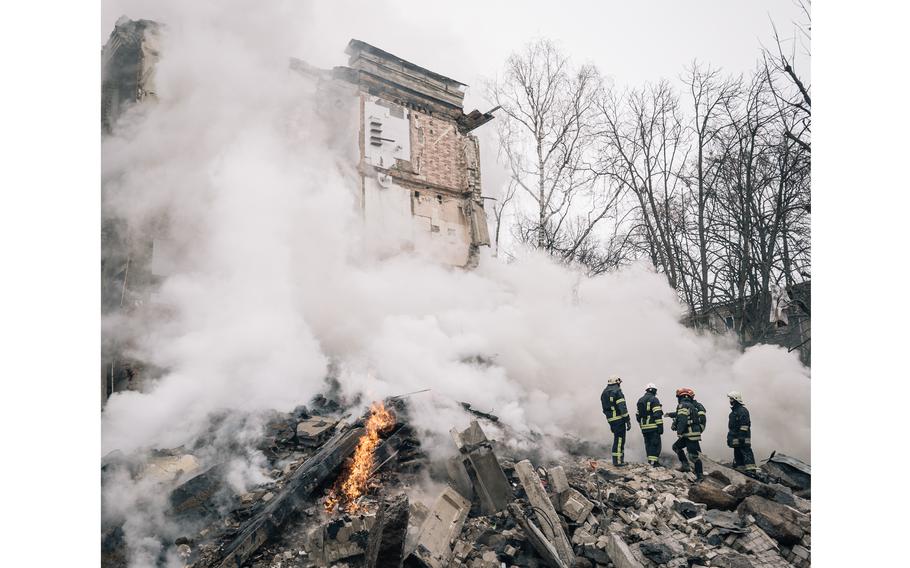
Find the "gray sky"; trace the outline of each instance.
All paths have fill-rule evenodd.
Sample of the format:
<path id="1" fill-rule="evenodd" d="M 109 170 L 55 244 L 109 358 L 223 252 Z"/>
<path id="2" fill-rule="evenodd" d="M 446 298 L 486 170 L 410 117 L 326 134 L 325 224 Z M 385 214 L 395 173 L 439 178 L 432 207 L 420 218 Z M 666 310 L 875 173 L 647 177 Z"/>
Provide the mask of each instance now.
<path id="1" fill-rule="evenodd" d="M 732 0 L 645 1 L 485 1 L 465 0 L 458 3 L 405 0 L 337 0 L 310 3 L 309 22 L 301 21 L 300 52 L 292 54 L 324 68 L 346 63 L 343 50 L 349 38 L 358 38 L 415 63 L 471 85 L 466 98 L 467 109 L 486 104 L 480 97 L 482 81 L 496 75 L 508 55 L 527 41 L 541 36 L 556 40 L 575 61 L 594 63 L 615 85 L 623 87 L 663 78 L 676 79 L 686 65 L 696 58 L 737 74 L 751 69 L 759 54 L 760 41 L 771 46 L 771 18 L 775 21 L 782 36 L 792 36 L 792 21 L 802 19 L 796 0 L 774 0 L 754 1 Z M 125 14 L 132 18 L 160 18 L 159 3 L 136 0 L 108 0 L 102 3 L 102 44 L 119 15 Z M 282 2 L 264 2 L 260 6 Z"/>

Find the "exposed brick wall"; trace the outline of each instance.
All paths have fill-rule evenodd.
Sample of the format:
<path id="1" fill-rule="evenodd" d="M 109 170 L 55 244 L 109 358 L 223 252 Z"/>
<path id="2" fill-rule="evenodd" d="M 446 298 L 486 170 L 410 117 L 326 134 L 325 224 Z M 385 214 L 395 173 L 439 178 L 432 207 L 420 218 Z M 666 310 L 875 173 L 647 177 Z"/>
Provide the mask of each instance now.
<path id="1" fill-rule="evenodd" d="M 459 132 L 455 122 L 415 111 L 411 111 L 410 127 L 411 131 L 411 164 L 418 178 L 430 183 L 443 186 L 457 192 L 466 192 L 469 188 L 468 180 L 469 171 L 465 153 L 465 145 L 473 142 Z"/>

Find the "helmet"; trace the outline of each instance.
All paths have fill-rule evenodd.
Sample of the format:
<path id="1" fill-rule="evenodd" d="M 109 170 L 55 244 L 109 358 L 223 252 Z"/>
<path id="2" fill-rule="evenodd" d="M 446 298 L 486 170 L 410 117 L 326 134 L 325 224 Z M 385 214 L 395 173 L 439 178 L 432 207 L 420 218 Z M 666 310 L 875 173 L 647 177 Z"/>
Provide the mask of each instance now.
<path id="1" fill-rule="evenodd" d="M 613 375 L 608 378 L 607 384 L 609 385 L 620 384 L 621 382 L 621 377 L 617 375 Z"/>
<path id="2" fill-rule="evenodd" d="M 743 404 L 743 399 L 741 393 L 738 391 L 732 391 L 727 394 L 727 395 L 729 399 L 738 402 L 739 404 Z"/>
<path id="3" fill-rule="evenodd" d="M 695 394 L 691 388 L 684 387 L 676 390 L 676 397 L 685 397 L 694 398 Z"/>
<path id="4" fill-rule="evenodd" d="M 646 386 L 646 391 L 648 390 L 652 390 L 656 391 L 657 390 L 657 386 L 653 383 L 648 383 Z"/>

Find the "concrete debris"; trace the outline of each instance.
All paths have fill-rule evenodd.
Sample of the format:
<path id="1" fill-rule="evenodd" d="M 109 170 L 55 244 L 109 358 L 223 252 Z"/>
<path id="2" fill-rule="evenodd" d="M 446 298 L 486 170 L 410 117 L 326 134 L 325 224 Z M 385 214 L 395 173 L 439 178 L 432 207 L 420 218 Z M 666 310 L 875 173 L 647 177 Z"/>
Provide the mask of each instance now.
<path id="1" fill-rule="evenodd" d="M 320 568 L 324 567 L 493 568 L 652 568 L 656 567 L 807 568 L 811 565 L 811 503 L 763 469 L 760 481 L 704 457 L 706 479 L 696 483 L 691 474 L 632 462 L 622 469 L 583 454 L 566 456 L 559 463 L 532 462 L 511 446 L 497 447 L 508 459 L 499 459 L 478 420 L 464 430 L 452 430 L 454 457 L 428 467 L 415 431 L 408 425 L 406 402 L 398 400 L 395 405 L 397 425 L 375 449 L 373 470 L 365 491 L 349 509 L 325 506 L 324 497 L 345 471 L 345 462 L 364 431 L 362 419 L 338 420 L 344 409 L 318 405 L 326 418 L 298 412 L 270 418 L 261 447 L 270 448 L 267 481 L 235 496 L 225 481 L 227 466 L 202 464 L 183 448 L 158 452 L 130 475 L 156 475 L 171 484 L 169 515 L 201 529 L 165 544 L 188 568 Z M 122 526 L 102 527 L 102 567 L 125 567 L 129 561 Z M 426 479 L 447 482 L 430 509 L 415 498 L 410 488 L 425 487 Z M 103 482 L 131 463 L 127 456 L 113 456 L 104 462 Z M 498 421 L 497 433 L 509 427 Z"/>
<path id="2" fill-rule="evenodd" d="M 504 509 L 512 499 L 512 489 L 493 450 L 492 445 L 477 421 L 473 420 L 468 428 L 461 433 L 453 429 L 451 433 L 456 446 L 462 454 L 461 467 L 473 487 L 473 491 L 468 490 L 467 493 L 478 493 L 482 511 L 488 515 Z M 451 464 L 455 471 L 456 486 L 466 486 L 465 481 L 458 464 Z"/>
<path id="3" fill-rule="evenodd" d="M 318 447 L 328 439 L 338 421 L 323 418 L 317 416 L 313 416 L 298 423 L 296 429 L 296 435 L 298 440 L 303 446 L 310 447 Z"/>
<path id="4" fill-rule="evenodd" d="M 182 476 L 191 476 L 200 471 L 200 463 L 196 457 L 190 454 L 183 454 L 179 455 L 166 455 L 155 457 L 149 459 L 146 467 L 141 474 L 142 477 L 147 477 L 163 483 L 175 481 Z"/>
<path id="5" fill-rule="evenodd" d="M 376 515 L 376 521 L 370 531 L 367 544 L 365 565 L 369 568 L 399 568 L 404 556 L 404 547 L 408 528 L 409 512 L 408 500 L 407 496 L 403 494 L 382 502 Z"/>
<path id="6" fill-rule="evenodd" d="M 522 460 L 515 465 L 515 469 L 520 479 L 528 500 L 534 509 L 536 518 L 548 540 L 553 544 L 560 559 L 566 566 L 570 566 L 574 563 L 575 557 L 572 547 L 566 535 L 560 520 L 542 485 L 540 478 L 528 460 Z"/>
<path id="7" fill-rule="evenodd" d="M 434 568 L 443 568 L 448 566 L 452 553 L 451 545 L 456 536 L 460 533 L 470 508 L 471 503 L 451 488 L 446 488 L 436 501 L 435 505 L 427 517 L 422 526 L 418 537 L 416 550 L 408 556 L 405 562 L 405 566 L 416 566 Z"/>
<path id="8" fill-rule="evenodd" d="M 796 491 L 803 491 L 811 489 L 811 467 L 803 462 L 789 456 L 775 452 L 769 458 L 767 462 L 763 467 L 772 478 L 778 479 L 780 483 Z"/>

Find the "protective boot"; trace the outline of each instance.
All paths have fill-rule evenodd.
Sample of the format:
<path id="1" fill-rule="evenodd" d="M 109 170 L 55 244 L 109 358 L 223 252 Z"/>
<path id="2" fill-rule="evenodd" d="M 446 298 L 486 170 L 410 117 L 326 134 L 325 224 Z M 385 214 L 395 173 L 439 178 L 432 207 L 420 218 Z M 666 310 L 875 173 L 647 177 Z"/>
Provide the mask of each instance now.
<path id="1" fill-rule="evenodd" d="M 696 459 L 694 465 L 695 473 L 696 477 L 696 481 L 700 481 L 704 479 L 703 472 L 703 465 L 701 459 Z"/>
<path id="2" fill-rule="evenodd" d="M 677 455 L 681 463 L 680 471 L 686 473 L 691 471 L 688 460 L 686 456 L 684 451 L 678 451 Z"/>

